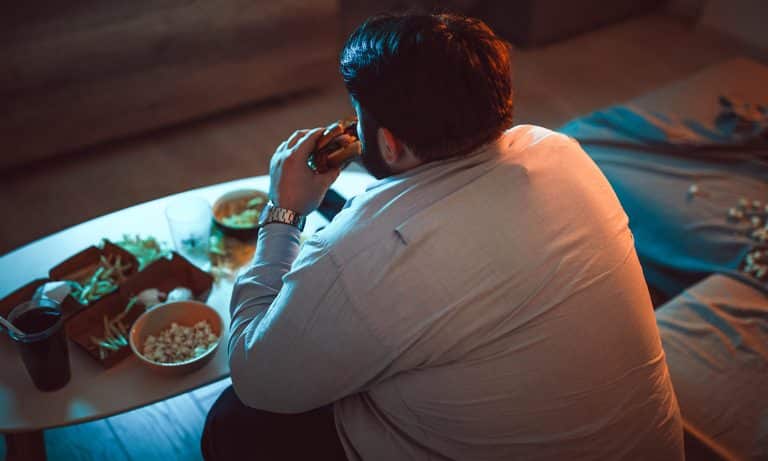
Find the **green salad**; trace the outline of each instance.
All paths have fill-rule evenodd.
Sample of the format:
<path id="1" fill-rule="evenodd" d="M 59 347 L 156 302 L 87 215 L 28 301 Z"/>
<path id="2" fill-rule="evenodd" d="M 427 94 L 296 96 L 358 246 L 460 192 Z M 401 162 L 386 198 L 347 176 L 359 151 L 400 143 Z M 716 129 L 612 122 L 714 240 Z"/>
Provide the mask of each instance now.
<path id="1" fill-rule="evenodd" d="M 171 253 L 167 247 L 159 242 L 153 237 L 149 237 L 143 238 L 138 235 L 132 236 L 128 235 L 124 235 L 122 240 L 114 243 L 135 256 L 139 263 L 139 270 L 143 270 L 148 265 L 158 259 L 168 256 Z"/>
<path id="2" fill-rule="evenodd" d="M 231 214 L 221 219 L 222 224 L 235 228 L 252 228 L 257 226 L 260 213 L 266 202 L 264 198 L 260 196 L 252 198 L 248 201 L 243 211 Z"/>

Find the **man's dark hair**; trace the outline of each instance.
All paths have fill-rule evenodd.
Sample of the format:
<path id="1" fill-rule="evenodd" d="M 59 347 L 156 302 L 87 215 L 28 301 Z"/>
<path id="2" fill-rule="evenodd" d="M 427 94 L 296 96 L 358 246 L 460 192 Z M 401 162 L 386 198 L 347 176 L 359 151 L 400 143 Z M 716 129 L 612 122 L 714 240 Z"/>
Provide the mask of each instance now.
<path id="1" fill-rule="evenodd" d="M 452 14 L 406 14 L 402 15 L 383 15 L 370 18 L 350 35 L 340 55 L 340 70 L 349 93 L 380 126 L 388 128 L 396 137 L 410 147 L 418 158 L 426 162 L 466 153 L 496 138 L 512 124 L 513 102 L 511 78 L 510 45 L 480 20 Z"/>

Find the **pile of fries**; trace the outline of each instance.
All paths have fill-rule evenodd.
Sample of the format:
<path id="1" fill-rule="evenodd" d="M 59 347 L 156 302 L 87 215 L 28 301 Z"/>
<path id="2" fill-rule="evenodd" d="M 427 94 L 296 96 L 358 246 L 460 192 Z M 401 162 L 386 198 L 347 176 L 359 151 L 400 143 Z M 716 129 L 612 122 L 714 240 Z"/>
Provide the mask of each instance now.
<path id="1" fill-rule="evenodd" d="M 100 263 L 96 268 L 92 274 L 89 274 L 79 280 L 69 281 L 71 289 L 71 295 L 80 303 L 86 305 L 117 289 L 118 285 L 126 279 L 128 271 L 132 270 L 132 264 L 129 262 L 123 263 L 120 256 L 111 255 L 108 257 L 101 256 Z"/>
<path id="2" fill-rule="evenodd" d="M 104 314 L 103 320 L 104 336 L 100 338 L 91 336 L 90 339 L 98 348 L 99 357 L 102 361 L 113 352 L 128 346 L 128 328 L 122 321 L 139 299 L 134 296 L 128 303 L 123 311 L 119 314 L 111 318 Z"/>

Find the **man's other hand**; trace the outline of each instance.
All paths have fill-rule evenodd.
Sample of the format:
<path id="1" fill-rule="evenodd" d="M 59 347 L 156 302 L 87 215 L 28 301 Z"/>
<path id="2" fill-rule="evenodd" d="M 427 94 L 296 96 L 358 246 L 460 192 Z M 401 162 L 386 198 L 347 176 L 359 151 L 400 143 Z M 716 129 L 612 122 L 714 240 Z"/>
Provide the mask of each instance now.
<path id="1" fill-rule="evenodd" d="M 270 185 L 269 198 L 276 206 L 292 210 L 305 216 L 317 208 L 328 189 L 340 174 L 340 169 L 331 170 L 323 174 L 315 174 L 308 167 L 306 161 L 323 132 L 323 128 L 298 130 L 278 147 L 273 156 L 270 163 Z"/>

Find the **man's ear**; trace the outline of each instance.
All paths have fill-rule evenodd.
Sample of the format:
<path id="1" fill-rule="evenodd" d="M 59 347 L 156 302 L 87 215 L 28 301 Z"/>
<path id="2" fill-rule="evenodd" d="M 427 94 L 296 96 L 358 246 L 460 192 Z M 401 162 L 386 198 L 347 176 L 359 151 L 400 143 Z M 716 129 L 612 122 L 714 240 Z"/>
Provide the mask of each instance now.
<path id="1" fill-rule="evenodd" d="M 377 132 L 377 139 L 381 154 L 385 163 L 391 166 L 398 162 L 403 153 L 404 147 L 400 141 L 395 138 L 391 131 L 384 127 L 380 127 Z"/>

